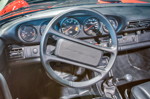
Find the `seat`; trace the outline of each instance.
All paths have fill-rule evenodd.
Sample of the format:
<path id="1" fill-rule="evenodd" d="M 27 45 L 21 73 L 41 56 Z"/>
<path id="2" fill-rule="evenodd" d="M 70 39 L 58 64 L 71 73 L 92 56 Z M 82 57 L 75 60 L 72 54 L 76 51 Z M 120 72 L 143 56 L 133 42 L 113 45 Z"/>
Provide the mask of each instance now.
<path id="1" fill-rule="evenodd" d="M 145 83 L 144 83 L 136 86 L 131 89 L 131 99 L 150 99 L 150 81 Z"/>

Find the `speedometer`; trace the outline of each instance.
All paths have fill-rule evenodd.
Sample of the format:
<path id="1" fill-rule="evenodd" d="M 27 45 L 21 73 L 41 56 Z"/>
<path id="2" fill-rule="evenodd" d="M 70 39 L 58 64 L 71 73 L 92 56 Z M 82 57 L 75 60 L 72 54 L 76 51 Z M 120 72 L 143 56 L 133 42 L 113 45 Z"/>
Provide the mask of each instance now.
<path id="1" fill-rule="evenodd" d="M 61 32 L 66 35 L 73 36 L 77 35 L 80 31 L 80 24 L 77 19 L 72 18 L 68 18 L 62 22 L 61 27 Z"/>
<path id="2" fill-rule="evenodd" d="M 99 23 L 98 19 L 91 17 L 93 18 L 88 18 L 85 22 L 83 27 L 84 31 L 87 35 L 94 36 L 96 36 L 100 31 L 99 32 L 100 27 L 100 23 Z"/>
<path id="3" fill-rule="evenodd" d="M 37 36 L 37 33 L 35 28 L 31 25 L 24 25 L 20 26 L 18 31 L 19 33 L 19 35 L 21 38 L 22 39 L 25 41 L 30 42 L 35 40 Z"/>

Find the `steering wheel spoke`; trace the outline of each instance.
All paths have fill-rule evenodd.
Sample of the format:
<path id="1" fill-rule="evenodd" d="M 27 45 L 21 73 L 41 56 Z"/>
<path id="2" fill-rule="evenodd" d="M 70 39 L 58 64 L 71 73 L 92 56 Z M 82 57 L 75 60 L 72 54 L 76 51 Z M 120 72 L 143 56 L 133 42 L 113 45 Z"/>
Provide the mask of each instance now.
<path id="1" fill-rule="evenodd" d="M 101 68 L 96 68 L 96 67 L 84 64 L 83 64 L 76 62 L 65 59 L 61 58 L 58 57 L 53 55 L 49 55 L 45 54 L 44 58 L 45 56 L 45 61 L 48 65 L 50 62 L 60 62 L 70 64 L 76 66 L 81 67 L 94 71 L 98 73 L 100 73 L 100 74 L 105 72 L 105 68 L 99 69 Z M 98 67 L 98 66 L 97 65 L 97 67 Z"/>

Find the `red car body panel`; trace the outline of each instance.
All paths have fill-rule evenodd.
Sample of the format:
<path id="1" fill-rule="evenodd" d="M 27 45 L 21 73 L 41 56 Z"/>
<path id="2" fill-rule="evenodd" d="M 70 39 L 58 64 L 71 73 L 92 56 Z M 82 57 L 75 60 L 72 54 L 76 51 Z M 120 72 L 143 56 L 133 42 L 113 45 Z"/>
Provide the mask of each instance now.
<path id="1" fill-rule="evenodd" d="M 0 16 L 1 16 L 7 13 L 18 9 L 29 5 L 26 1 L 22 0 L 16 0 L 10 3 L 1 11 L 0 12 Z"/>
<path id="2" fill-rule="evenodd" d="M 7 14 L 7 13 L 18 9 L 24 7 L 29 7 L 27 8 L 22 11 L 17 12 L 16 10 L 16 12 L 12 12 L 11 15 L 2 17 L 0 20 L 6 19 L 12 17 L 19 15 L 28 13 L 42 10 L 49 8 L 51 8 L 55 6 L 50 6 L 50 5 L 46 3 L 38 4 L 34 4 L 30 5 L 24 0 L 16 0 L 10 3 L 1 11 L 0 12 L 0 16 Z M 33 10 L 34 9 L 29 8 L 30 6 L 34 6 L 35 5 L 42 5 L 46 8 L 37 8 Z"/>

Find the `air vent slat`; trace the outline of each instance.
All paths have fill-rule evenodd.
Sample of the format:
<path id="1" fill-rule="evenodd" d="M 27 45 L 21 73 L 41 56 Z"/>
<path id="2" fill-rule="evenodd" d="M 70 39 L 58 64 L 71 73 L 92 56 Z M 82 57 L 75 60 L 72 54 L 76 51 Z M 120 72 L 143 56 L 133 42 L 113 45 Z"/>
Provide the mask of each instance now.
<path id="1" fill-rule="evenodd" d="M 133 21 L 129 22 L 129 23 L 126 28 L 127 29 L 135 29 L 142 28 L 146 28 L 150 26 L 150 20 L 142 20 L 140 21 Z"/>

